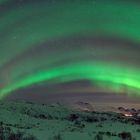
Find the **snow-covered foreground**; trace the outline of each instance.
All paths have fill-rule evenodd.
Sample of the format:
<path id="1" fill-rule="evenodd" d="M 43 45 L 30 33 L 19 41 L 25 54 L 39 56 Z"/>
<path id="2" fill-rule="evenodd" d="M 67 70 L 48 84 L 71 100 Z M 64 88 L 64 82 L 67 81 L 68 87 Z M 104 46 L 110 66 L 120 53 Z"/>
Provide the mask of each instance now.
<path id="1" fill-rule="evenodd" d="M 127 118 L 120 114 L 115 113 L 111 112 L 81 112 L 70 108 L 58 103 L 49 105 L 42 104 L 38 104 L 27 102 L 16 102 L 12 101 L 10 102 L 0 102 L 0 130 L 9 128 L 15 132 L 19 131 L 23 132 L 27 134 L 33 135 L 39 140 L 95 140 L 140 140 L 140 118 Z"/>

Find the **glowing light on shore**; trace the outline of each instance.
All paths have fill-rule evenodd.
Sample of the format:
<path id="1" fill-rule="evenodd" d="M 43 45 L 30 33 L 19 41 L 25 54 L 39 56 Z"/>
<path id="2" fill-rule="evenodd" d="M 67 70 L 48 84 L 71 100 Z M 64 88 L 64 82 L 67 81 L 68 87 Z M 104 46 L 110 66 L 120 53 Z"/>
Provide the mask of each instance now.
<path id="1" fill-rule="evenodd" d="M 130 117 L 134 116 L 130 113 L 123 114 L 127 117 Z"/>

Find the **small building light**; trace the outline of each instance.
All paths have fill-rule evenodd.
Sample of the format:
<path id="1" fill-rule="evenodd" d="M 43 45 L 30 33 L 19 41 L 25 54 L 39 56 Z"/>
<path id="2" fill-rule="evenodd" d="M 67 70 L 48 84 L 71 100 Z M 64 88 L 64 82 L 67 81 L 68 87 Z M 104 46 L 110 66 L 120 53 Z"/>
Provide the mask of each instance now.
<path id="1" fill-rule="evenodd" d="M 129 113 L 128 113 L 123 114 L 127 117 L 132 117 L 133 115 Z"/>

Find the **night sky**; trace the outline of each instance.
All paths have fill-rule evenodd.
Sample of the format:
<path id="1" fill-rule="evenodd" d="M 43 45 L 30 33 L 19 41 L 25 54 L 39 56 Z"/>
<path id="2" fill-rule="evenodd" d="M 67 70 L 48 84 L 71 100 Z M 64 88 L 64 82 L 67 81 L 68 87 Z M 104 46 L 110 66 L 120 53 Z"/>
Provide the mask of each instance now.
<path id="1" fill-rule="evenodd" d="M 64 0 L 0 0 L 0 99 L 8 98 L 15 99 L 19 98 L 23 99 L 43 101 L 48 101 L 53 99 L 57 100 L 66 97 L 70 100 L 75 98 L 81 100 L 87 95 L 87 99 L 93 99 L 97 101 L 101 99 L 102 103 L 105 99 L 110 102 L 115 101 L 127 102 L 131 100 L 139 102 L 140 88 L 140 2 L 136 0 Z"/>

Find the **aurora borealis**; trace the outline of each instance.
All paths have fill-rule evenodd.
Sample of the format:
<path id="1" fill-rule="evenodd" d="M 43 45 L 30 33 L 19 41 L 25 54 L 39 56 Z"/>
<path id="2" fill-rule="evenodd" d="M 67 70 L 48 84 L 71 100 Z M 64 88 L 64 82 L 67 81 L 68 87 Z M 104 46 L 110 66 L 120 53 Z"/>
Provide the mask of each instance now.
<path id="1" fill-rule="evenodd" d="M 139 29 L 140 21 L 140 7 L 138 1 L 114 0 L 67 0 L 63 1 L 63 0 L 58 1 L 54 0 L 0 0 L 0 97 L 1 99 L 7 95 L 19 90 L 27 88 L 34 85 L 44 85 L 46 86 L 53 85 L 80 80 L 89 80 L 96 88 L 107 92 L 111 91 L 112 92 L 122 93 L 123 92 L 140 95 L 140 27 Z M 77 92 L 77 89 L 73 89 L 73 92 Z M 94 92 L 93 88 L 91 92 Z"/>

